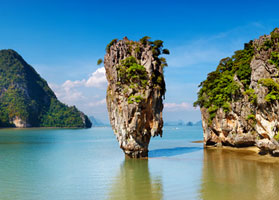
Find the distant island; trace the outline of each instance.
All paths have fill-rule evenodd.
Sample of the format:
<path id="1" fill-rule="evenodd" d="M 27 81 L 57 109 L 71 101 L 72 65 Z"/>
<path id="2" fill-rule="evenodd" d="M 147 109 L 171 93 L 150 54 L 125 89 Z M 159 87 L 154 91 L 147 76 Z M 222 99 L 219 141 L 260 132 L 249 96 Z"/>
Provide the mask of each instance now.
<path id="1" fill-rule="evenodd" d="M 92 123 L 92 127 L 107 127 L 112 126 L 110 124 L 106 123 L 105 123 L 102 121 L 98 119 L 93 116 L 89 116 L 89 118 Z"/>
<path id="2" fill-rule="evenodd" d="M 88 128 L 92 125 L 88 117 L 74 106 L 68 106 L 60 102 L 45 80 L 36 72 L 34 68 L 27 64 L 19 54 L 13 50 L 1 50 L 0 53 L 0 127 L 18 127 L 22 128 L 27 127 L 53 127 Z"/>
<path id="3" fill-rule="evenodd" d="M 168 121 L 164 122 L 164 125 L 167 126 L 202 126 L 202 122 L 201 120 L 196 122 L 190 122 L 192 121 L 185 122 L 181 120 L 177 120 L 179 121 Z"/>

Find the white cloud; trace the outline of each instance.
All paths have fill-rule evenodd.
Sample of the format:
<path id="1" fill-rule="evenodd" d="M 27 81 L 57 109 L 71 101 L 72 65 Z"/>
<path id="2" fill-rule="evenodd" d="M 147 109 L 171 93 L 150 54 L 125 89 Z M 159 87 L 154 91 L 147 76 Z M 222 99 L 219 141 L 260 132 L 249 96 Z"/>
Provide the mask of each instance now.
<path id="1" fill-rule="evenodd" d="M 93 72 L 89 78 L 85 83 L 85 86 L 88 87 L 94 87 L 101 88 L 105 86 L 106 86 L 107 82 L 105 74 L 105 69 L 103 66 L 102 68 L 98 68 L 95 72 Z"/>
<path id="2" fill-rule="evenodd" d="M 87 87 L 104 88 L 107 84 L 107 82 L 105 74 L 105 69 L 104 67 L 100 67 L 102 68 L 98 68 L 95 72 L 93 72 L 87 80 L 83 79 L 84 80 L 77 80 L 73 81 L 69 80 L 65 81 L 62 85 L 63 88 L 65 88 L 65 90 L 69 90 L 76 87 L 80 87 L 83 86 Z"/>
<path id="3" fill-rule="evenodd" d="M 84 80 L 79 81 L 79 80 L 74 81 L 68 80 L 66 81 L 62 84 L 62 86 L 63 88 L 68 91 L 72 89 L 72 88 L 79 87 L 84 85 L 86 81 Z"/>
<path id="4" fill-rule="evenodd" d="M 59 100 L 69 105 L 74 105 L 84 112 L 90 115 L 92 114 L 95 115 L 95 113 L 102 113 L 102 116 L 106 116 L 105 108 L 106 103 L 106 99 L 104 98 L 106 90 L 105 89 L 107 83 L 105 75 L 105 71 L 104 67 L 99 68 L 90 75 L 88 79 L 76 80 L 68 80 L 61 84 L 49 84 L 49 85 L 55 93 Z"/>
<path id="5" fill-rule="evenodd" d="M 104 105 L 106 104 L 106 99 L 105 98 L 99 101 L 89 103 L 88 106 L 93 107 Z"/>
<path id="6" fill-rule="evenodd" d="M 166 111 L 171 111 L 169 112 L 176 111 L 180 111 L 185 110 L 183 111 L 195 110 L 195 109 L 191 104 L 186 102 L 181 102 L 183 103 L 164 103 L 164 107 Z"/>
<path id="7" fill-rule="evenodd" d="M 70 85 L 71 85 L 70 83 L 66 84 L 67 80 L 62 86 L 54 84 L 48 84 L 55 93 L 58 98 L 59 99 L 63 102 L 70 105 L 74 105 L 74 102 L 82 100 L 86 98 L 81 91 L 78 90 L 69 86 Z"/>

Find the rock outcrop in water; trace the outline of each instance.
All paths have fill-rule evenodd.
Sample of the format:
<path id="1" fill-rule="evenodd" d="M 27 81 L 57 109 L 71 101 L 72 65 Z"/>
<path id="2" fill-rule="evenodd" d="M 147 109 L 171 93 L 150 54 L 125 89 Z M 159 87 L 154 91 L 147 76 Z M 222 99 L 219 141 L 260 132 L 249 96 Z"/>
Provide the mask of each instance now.
<path id="1" fill-rule="evenodd" d="M 279 155 L 279 54 L 279 29 L 276 28 L 270 35 L 261 36 L 260 38 L 246 44 L 243 50 L 238 51 L 230 58 L 225 58 L 220 61 L 216 71 L 209 73 L 207 79 L 200 84 L 201 88 L 198 94 L 198 99 L 194 104 L 200 106 L 201 110 L 204 133 L 204 141 L 205 145 L 228 145 L 238 147 L 255 145 L 261 149 L 261 153 L 270 153 L 275 156 Z"/>
<path id="2" fill-rule="evenodd" d="M 165 92 L 165 83 L 163 73 L 163 68 L 167 65 L 165 58 L 159 57 L 161 53 L 169 54 L 168 49 L 162 49 L 163 43 L 160 39 L 153 42 L 149 41 L 150 38 L 144 37 L 139 42 L 131 41 L 126 38 L 122 40 L 114 40 L 107 46 L 104 64 L 106 71 L 106 76 L 108 81 L 107 96 L 107 106 L 111 125 L 119 143 L 120 147 L 128 157 L 137 158 L 148 156 L 148 147 L 151 136 L 162 136 L 163 118 L 162 120 L 163 100 Z"/>

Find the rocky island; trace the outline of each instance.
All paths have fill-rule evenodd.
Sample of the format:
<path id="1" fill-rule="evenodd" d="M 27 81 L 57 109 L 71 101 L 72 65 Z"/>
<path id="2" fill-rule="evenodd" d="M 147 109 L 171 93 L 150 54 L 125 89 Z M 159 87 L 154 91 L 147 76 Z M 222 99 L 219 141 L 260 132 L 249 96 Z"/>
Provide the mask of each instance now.
<path id="1" fill-rule="evenodd" d="M 163 98 L 166 90 L 163 72 L 164 67 L 167 66 L 166 59 L 162 57 L 158 57 L 162 54 L 169 54 L 168 50 L 163 48 L 163 41 L 157 40 L 153 42 L 147 36 L 138 41 L 132 41 L 125 37 L 123 40 L 114 40 L 107 45 L 104 61 L 108 83 L 107 94 L 107 107 L 111 125 L 119 143 L 120 147 L 124 152 L 126 156 L 133 158 L 148 157 L 148 147 L 151 136 L 162 136 L 163 118 L 162 120 Z"/>
<path id="2" fill-rule="evenodd" d="M 0 127 L 17 127 L 21 128 L 30 127 L 65 127 L 86 128 L 91 127 L 92 124 L 86 115 L 78 110 L 75 106 L 70 107 L 60 102 L 54 93 L 49 87 L 46 81 L 40 77 L 40 76 L 18 53 L 13 50 L 1 50 L 0 53 Z"/>
<path id="3" fill-rule="evenodd" d="M 279 156 L 279 55 L 279 29 L 277 28 L 269 35 L 265 35 L 246 44 L 243 50 L 236 51 L 232 57 L 225 58 L 221 60 L 216 70 L 208 74 L 207 79 L 200 84 L 200 89 L 198 93 L 198 99 L 193 105 L 200 106 L 202 117 L 202 124 L 204 132 L 204 145 L 215 145 L 219 146 L 226 145 L 235 147 L 256 146 L 260 149 L 260 154 L 265 154 L 269 153 L 274 156 Z"/>

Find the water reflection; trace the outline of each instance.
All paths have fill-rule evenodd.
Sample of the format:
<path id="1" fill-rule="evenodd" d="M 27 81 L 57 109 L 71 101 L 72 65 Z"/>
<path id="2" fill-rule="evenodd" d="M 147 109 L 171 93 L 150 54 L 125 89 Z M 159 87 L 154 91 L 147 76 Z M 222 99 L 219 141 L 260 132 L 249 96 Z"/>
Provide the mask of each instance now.
<path id="1" fill-rule="evenodd" d="M 162 199 L 163 196 L 162 191 L 162 182 L 161 177 L 151 177 L 148 166 L 148 160 L 130 159 L 125 159 L 121 166 L 119 174 L 113 182 L 113 185 L 109 195 L 109 199 L 118 200 L 118 199 L 125 200 L 125 199 L 130 200 L 144 200 L 142 199 L 157 200 Z"/>
<path id="2" fill-rule="evenodd" d="M 203 177 L 200 194 L 201 199 L 208 200 L 212 199 L 216 200 L 221 199 L 231 200 L 239 198 L 243 200 L 254 199 L 258 200 L 267 199 L 271 200 L 274 199 L 278 199 L 279 193 L 279 164 L 265 163 L 256 161 L 257 157 L 252 153 L 235 152 L 219 149 L 221 150 L 211 149 L 204 149 L 204 158 Z M 250 159 L 245 159 L 245 157 L 249 157 Z M 251 159 L 254 155 L 255 159 Z"/>

